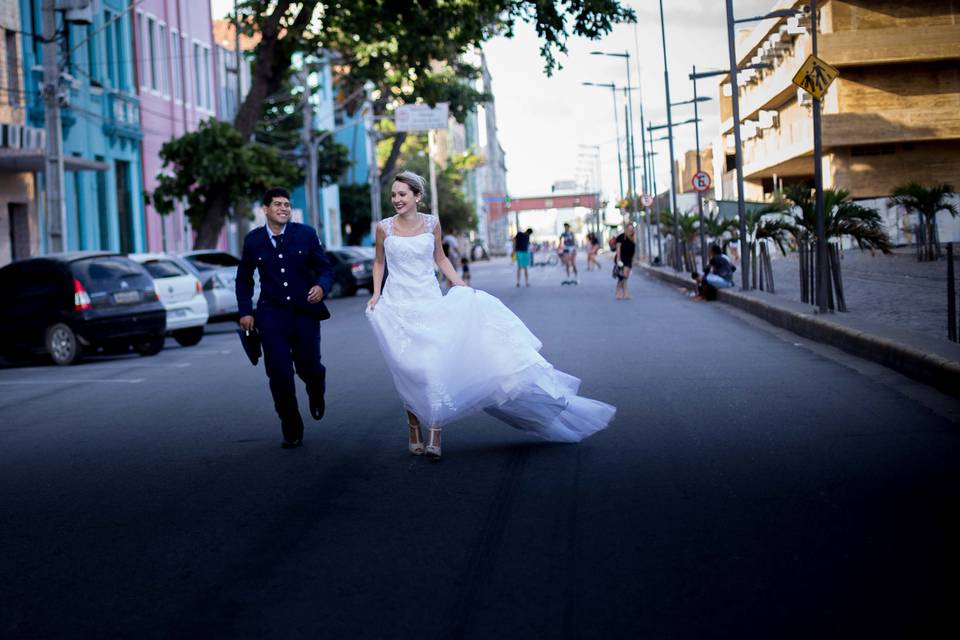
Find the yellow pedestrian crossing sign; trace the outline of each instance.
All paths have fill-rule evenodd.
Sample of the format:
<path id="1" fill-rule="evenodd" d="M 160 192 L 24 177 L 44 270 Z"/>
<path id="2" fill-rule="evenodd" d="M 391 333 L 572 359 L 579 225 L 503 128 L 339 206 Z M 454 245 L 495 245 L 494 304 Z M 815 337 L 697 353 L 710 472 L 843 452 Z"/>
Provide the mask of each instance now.
<path id="1" fill-rule="evenodd" d="M 816 98 L 822 99 L 830 85 L 839 75 L 839 71 L 835 68 L 816 56 L 811 54 L 792 79 L 793 83 Z"/>

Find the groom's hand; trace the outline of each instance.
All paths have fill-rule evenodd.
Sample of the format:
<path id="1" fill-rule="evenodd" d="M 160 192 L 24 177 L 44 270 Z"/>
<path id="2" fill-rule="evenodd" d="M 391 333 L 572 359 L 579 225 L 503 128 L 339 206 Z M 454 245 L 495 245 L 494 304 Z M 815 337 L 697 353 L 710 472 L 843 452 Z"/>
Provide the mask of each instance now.
<path id="1" fill-rule="evenodd" d="M 318 303 L 323 299 L 324 293 L 323 289 L 318 285 L 314 285 L 308 292 L 307 299 L 309 303 L 314 304 Z"/>
<path id="2" fill-rule="evenodd" d="M 246 331 L 251 331 L 254 327 L 254 316 L 250 315 L 239 317 L 239 323 L 242 329 Z"/>

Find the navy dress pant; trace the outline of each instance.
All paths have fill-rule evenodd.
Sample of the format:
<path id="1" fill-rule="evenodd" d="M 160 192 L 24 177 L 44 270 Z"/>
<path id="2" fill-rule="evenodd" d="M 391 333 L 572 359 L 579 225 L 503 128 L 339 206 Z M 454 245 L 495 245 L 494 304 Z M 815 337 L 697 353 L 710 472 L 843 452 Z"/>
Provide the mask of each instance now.
<path id="1" fill-rule="evenodd" d="M 271 305 L 261 302 L 256 311 L 256 324 L 261 340 L 266 371 L 276 411 L 280 419 L 284 440 L 290 442 L 303 438 L 304 426 L 297 403 L 293 368 L 306 385 L 309 396 L 325 392 L 325 368 L 321 362 L 319 321 L 304 314 L 296 312 L 293 308 Z"/>

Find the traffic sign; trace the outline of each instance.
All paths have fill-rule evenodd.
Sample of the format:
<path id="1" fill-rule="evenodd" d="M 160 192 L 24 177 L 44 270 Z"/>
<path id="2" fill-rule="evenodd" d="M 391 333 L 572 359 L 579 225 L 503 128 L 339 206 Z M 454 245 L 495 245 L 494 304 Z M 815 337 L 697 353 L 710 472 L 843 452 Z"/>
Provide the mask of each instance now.
<path id="1" fill-rule="evenodd" d="M 640 199 L 641 202 L 644 207 L 649 207 L 653 205 L 654 201 L 654 197 L 648 194 L 643 194 Z"/>
<path id="2" fill-rule="evenodd" d="M 793 78 L 792 82 L 816 98 L 821 100 L 831 84 L 839 75 L 839 71 L 835 68 L 816 56 L 810 55 Z"/>
<path id="3" fill-rule="evenodd" d="M 432 129 L 444 129 L 448 127 L 449 113 L 449 103 L 441 102 L 432 108 L 426 104 L 411 104 L 398 106 L 395 112 L 395 123 L 397 131 L 424 131 Z"/>
<path id="4" fill-rule="evenodd" d="M 706 173 L 701 171 L 694 174 L 691 181 L 693 188 L 698 192 L 705 192 L 711 187 L 711 177 Z"/>

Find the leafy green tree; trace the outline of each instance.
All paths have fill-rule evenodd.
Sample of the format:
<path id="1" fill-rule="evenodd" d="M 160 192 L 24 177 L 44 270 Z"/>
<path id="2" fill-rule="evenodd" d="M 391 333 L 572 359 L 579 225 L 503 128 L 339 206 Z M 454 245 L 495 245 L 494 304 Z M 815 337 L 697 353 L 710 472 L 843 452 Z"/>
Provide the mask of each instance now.
<path id="1" fill-rule="evenodd" d="M 197 233 L 195 247 L 200 248 L 215 248 L 222 226 L 240 201 L 256 199 L 270 186 L 296 184 L 302 180 L 302 173 L 296 165 L 281 158 L 277 149 L 262 144 L 246 142 L 238 131 L 229 124 L 211 118 L 201 123 L 198 129 L 166 143 L 161 148 L 160 154 L 165 172 L 158 175 L 158 186 L 147 198 L 161 215 L 173 211 L 178 201 L 186 200 L 186 214 Z"/>
<path id="2" fill-rule="evenodd" d="M 717 243 L 725 250 L 729 243 L 737 234 L 737 228 L 738 222 L 736 218 L 726 218 L 721 216 L 718 211 L 704 213 L 704 232 L 711 242 Z"/>
<path id="3" fill-rule="evenodd" d="M 908 212 L 918 214 L 920 226 L 920 237 L 917 242 L 922 245 L 924 249 L 919 254 L 921 259 L 932 260 L 940 257 L 941 253 L 936 215 L 941 211 L 946 211 L 953 217 L 958 216 L 958 209 L 950 200 L 953 190 L 952 186 L 946 183 L 927 187 L 915 182 L 911 182 L 896 188 L 892 193 L 888 204 L 903 206 Z"/>
<path id="4" fill-rule="evenodd" d="M 481 0 L 392 2 L 321 0 L 242 0 L 236 12 L 245 34 L 259 38 L 252 54 L 251 88 L 234 121 L 244 138 L 252 136 L 266 99 L 280 91 L 295 53 L 331 55 L 346 108 L 352 112 L 361 102 L 361 95 L 371 86 L 374 115 L 385 115 L 402 103 L 450 101 L 451 113 L 460 120 L 479 102 L 489 98 L 461 81 L 466 77 L 476 77 L 477 69 L 463 62 L 463 56 L 497 34 L 512 36 L 518 21 L 533 24 L 541 40 L 540 50 L 548 73 L 559 67 L 556 55 L 566 52 L 566 42 L 570 35 L 595 39 L 610 32 L 615 23 L 635 20 L 634 10 L 622 6 L 618 0 Z M 383 173 L 391 174 L 406 135 L 388 131 L 393 140 Z"/>
<path id="5" fill-rule="evenodd" d="M 772 240 L 785 257 L 791 237 L 798 234 L 792 211 L 793 204 L 782 195 L 777 194 L 771 203 L 748 203 L 746 210 L 746 218 L 745 225 L 748 238 L 753 242 L 760 240 Z M 739 239 L 739 217 L 730 219 L 731 224 L 730 229 L 731 239 Z"/>

